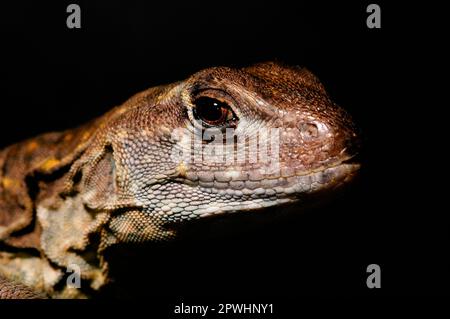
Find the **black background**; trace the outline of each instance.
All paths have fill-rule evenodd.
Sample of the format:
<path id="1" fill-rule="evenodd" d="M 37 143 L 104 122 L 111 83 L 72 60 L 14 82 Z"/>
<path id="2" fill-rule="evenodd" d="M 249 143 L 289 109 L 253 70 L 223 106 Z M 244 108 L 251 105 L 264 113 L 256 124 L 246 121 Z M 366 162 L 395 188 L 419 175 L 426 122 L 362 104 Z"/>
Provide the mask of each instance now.
<path id="1" fill-rule="evenodd" d="M 421 94 L 432 79 L 425 74 L 432 68 L 433 57 L 425 57 L 421 52 L 432 53 L 430 25 L 424 22 L 423 16 L 430 16 L 429 8 L 417 7 L 412 12 L 407 4 L 392 5 L 377 0 L 382 9 L 382 29 L 366 28 L 366 7 L 370 2 L 361 1 L 329 2 L 203 2 L 182 2 L 76 1 L 82 8 L 82 29 L 66 28 L 66 7 L 69 2 L 20 2 L 1 6 L 0 33 L 1 38 L 0 147 L 43 132 L 66 129 L 80 124 L 119 104 L 135 93 L 152 86 L 180 80 L 205 67 L 222 65 L 239 66 L 274 59 L 288 63 L 306 66 L 320 78 L 334 100 L 351 112 L 364 134 L 364 163 L 360 180 L 349 192 L 322 208 L 255 230 L 231 232 L 225 237 L 191 240 L 184 243 L 146 250 L 143 258 L 130 257 L 123 262 L 130 266 L 116 274 L 126 287 L 110 294 L 131 298 L 144 295 L 193 296 L 279 296 L 293 298 L 304 295 L 349 296 L 443 294 L 448 280 L 448 264 L 444 259 L 448 253 L 448 227 L 439 217 L 440 210 L 434 202 L 436 188 L 426 176 L 436 174 L 423 166 L 433 156 L 432 137 L 438 130 L 429 131 L 424 126 L 434 106 L 430 99 L 422 99 Z M 371 290 L 366 287 L 366 266 L 372 263 L 380 264 L 382 271 L 382 288 Z M 413 114 L 417 109 L 426 110 L 419 124 Z M 134 291 L 136 282 L 142 285 Z"/>

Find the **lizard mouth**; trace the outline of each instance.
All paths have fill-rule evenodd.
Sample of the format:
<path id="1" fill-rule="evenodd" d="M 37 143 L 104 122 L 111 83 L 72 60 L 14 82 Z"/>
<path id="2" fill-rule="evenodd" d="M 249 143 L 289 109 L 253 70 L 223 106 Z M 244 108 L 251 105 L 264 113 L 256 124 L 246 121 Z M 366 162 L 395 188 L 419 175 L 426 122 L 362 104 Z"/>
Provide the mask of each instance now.
<path id="1" fill-rule="evenodd" d="M 360 167 L 360 162 L 357 155 L 352 155 L 344 158 L 337 162 L 308 171 L 297 171 L 279 176 L 257 176 L 251 173 L 246 174 L 242 172 L 233 171 L 223 172 L 216 172 L 215 174 L 203 175 L 200 173 L 196 175 L 188 175 L 183 182 L 191 186 L 198 187 L 200 191 L 211 194 L 232 197 L 238 199 L 246 199 L 292 197 L 303 195 L 337 187 L 350 181 L 357 173 Z"/>
<path id="2" fill-rule="evenodd" d="M 243 176 L 234 172 L 222 172 L 216 176 L 220 181 L 211 178 L 211 175 L 202 175 L 196 176 L 188 175 L 192 180 L 186 178 L 177 181 L 187 187 L 186 192 L 190 192 L 189 199 L 189 218 L 195 219 L 220 215 L 228 211 L 228 213 L 259 210 L 288 203 L 293 203 L 320 194 L 333 194 L 336 189 L 349 183 L 357 173 L 360 167 L 358 160 L 354 155 L 343 159 L 331 165 L 307 172 L 302 171 L 290 176 L 254 180 L 255 176 L 248 174 Z M 180 212 L 173 213 L 169 220 L 178 220 Z M 202 203 L 200 198 L 207 198 L 207 203 Z M 225 178 L 229 178 L 231 174 L 232 179 L 225 183 Z"/>
<path id="3" fill-rule="evenodd" d="M 357 173 L 360 167 L 359 161 L 356 156 L 347 156 L 328 164 L 309 171 L 302 170 L 294 171 L 282 168 L 272 175 L 258 175 L 258 172 L 252 171 L 238 170 L 198 172 L 187 171 L 181 176 L 174 177 L 173 182 L 163 187 L 167 192 L 172 186 L 172 193 L 169 198 L 163 200 L 164 209 L 161 217 L 169 222 L 173 222 L 184 219 L 195 219 L 222 215 L 224 212 L 231 213 L 259 210 L 284 204 L 293 203 L 301 201 L 305 203 L 318 195 L 326 197 L 335 193 L 336 189 L 349 183 Z"/>

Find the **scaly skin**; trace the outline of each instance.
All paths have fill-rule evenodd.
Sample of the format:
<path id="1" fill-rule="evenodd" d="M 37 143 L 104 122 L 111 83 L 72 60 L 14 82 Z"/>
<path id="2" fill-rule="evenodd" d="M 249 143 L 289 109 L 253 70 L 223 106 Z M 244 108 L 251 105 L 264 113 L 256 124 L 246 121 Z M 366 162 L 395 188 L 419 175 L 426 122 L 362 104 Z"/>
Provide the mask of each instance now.
<path id="1" fill-rule="evenodd" d="M 66 268 L 74 264 L 81 269 L 81 277 L 90 283 L 90 290 L 100 290 L 108 281 L 108 261 L 104 257 L 105 250 L 116 244 L 166 240 L 177 236 L 176 226 L 186 221 L 245 211 L 254 213 L 264 208 L 302 200 L 311 195 L 331 190 L 351 179 L 360 165 L 348 161 L 354 156 L 357 138 L 352 121 L 345 111 L 332 102 L 317 78 L 305 69 L 265 63 L 241 69 L 233 69 L 222 67 L 203 70 L 184 81 L 150 89 L 138 94 L 101 117 L 79 128 L 59 133 L 50 133 L 10 146 L 0 152 L 0 275 L 53 297 L 87 297 L 85 290 L 69 288 L 63 284 L 67 277 Z M 217 113 L 211 115 L 211 101 L 222 106 L 218 108 L 225 118 L 216 123 Z M 6 297 L 7 285 L 3 284 L 0 297 Z M 233 128 L 231 137 L 222 134 Z M 265 141 L 271 146 L 264 149 Z"/>

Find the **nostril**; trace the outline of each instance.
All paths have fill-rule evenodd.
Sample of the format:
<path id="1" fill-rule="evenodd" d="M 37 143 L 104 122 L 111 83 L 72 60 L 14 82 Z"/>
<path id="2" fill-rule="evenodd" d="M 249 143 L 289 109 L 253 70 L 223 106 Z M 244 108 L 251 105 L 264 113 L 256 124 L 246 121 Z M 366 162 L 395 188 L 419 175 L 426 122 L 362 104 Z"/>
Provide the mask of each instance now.
<path id="1" fill-rule="evenodd" d="M 319 128 L 317 124 L 313 123 L 300 123 L 299 126 L 300 133 L 303 140 L 307 141 L 318 138 L 319 136 Z"/>

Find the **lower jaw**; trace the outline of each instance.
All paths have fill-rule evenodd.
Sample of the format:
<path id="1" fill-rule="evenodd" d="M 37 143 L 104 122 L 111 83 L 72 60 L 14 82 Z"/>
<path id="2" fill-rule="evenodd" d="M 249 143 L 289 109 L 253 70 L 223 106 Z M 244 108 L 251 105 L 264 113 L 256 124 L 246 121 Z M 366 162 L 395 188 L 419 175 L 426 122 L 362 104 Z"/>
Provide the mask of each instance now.
<path id="1" fill-rule="evenodd" d="M 285 222 L 309 212 L 313 212 L 317 209 L 321 209 L 331 203 L 344 192 L 348 190 L 347 186 L 352 185 L 352 182 L 357 175 L 359 168 L 359 164 L 343 164 L 330 168 L 339 175 L 333 180 L 319 188 L 308 191 L 310 192 L 295 193 L 280 192 L 270 198 L 254 198 L 239 202 L 238 206 L 217 207 L 218 211 L 212 211 L 205 214 L 199 214 L 196 219 L 191 220 L 187 223 L 177 223 L 174 229 L 181 232 L 185 236 L 186 228 L 189 234 L 188 236 L 204 238 L 203 230 L 208 229 L 209 236 L 216 237 L 227 236 L 230 231 L 234 234 L 242 232 L 246 233 L 250 230 L 270 225 L 274 222 Z M 202 227 L 203 223 L 207 223 L 209 227 Z M 184 227 L 189 224 L 191 227 Z M 194 225 L 200 225 L 198 228 Z M 346 172 L 346 174 L 338 174 Z"/>
<path id="2" fill-rule="evenodd" d="M 276 187 L 272 189 L 265 189 L 259 188 L 245 192 L 242 190 L 237 191 L 233 190 L 213 190 L 209 189 L 212 193 L 216 193 L 219 197 L 223 195 L 228 198 L 228 202 L 213 203 L 208 207 L 200 209 L 194 213 L 199 218 L 224 215 L 235 213 L 257 211 L 268 209 L 270 210 L 282 205 L 299 202 L 303 204 L 316 202 L 320 203 L 333 198 L 335 194 L 339 193 L 338 189 L 343 188 L 352 181 L 357 174 L 359 168 L 359 164 L 341 164 L 309 175 L 297 176 L 303 183 L 295 183 L 286 187 Z"/>
<path id="3" fill-rule="evenodd" d="M 328 190 L 333 189 L 349 182 L 357 175 L 360 165 L 356 163 L 341 163 L 341 164 L 308 174 L 288 177 L 285 184 L 272 187 L 266 187 L 262 184 L 258 187 L 235 189 L 231 188 L 225 189 L 220 189 L 212 187 L 204 187 L 200 186 L 203 191 L 220 195 L 225 195 L 232 196 L 236 198 L 246 197 L 255 198 L 275 197 L 282 198 L 300 196 L 317 192 L 323 190 Z"/>

